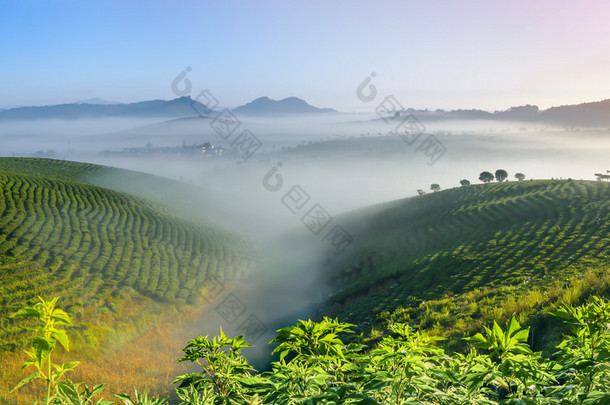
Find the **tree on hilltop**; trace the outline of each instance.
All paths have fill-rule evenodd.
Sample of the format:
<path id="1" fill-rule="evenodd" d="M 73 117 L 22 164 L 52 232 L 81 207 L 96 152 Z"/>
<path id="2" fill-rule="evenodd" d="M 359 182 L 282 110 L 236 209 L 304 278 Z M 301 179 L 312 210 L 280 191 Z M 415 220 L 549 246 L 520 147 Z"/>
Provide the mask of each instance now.
<path id="1" fill-rule="evenodd" d="M 508 173 L 505 170 L 501 169 L 497 169 L 495 173 L 495 177 L 498 182 L 502 182 L 508 177 Z"/>
<path id="2" fill-rule="evenodd" d="M 485 171 L 480 174 L 479 179 L 481 181 L 484 183 L 488 183 L 494 180 L 494 175 L 491 173 L 487 171 Z"/>

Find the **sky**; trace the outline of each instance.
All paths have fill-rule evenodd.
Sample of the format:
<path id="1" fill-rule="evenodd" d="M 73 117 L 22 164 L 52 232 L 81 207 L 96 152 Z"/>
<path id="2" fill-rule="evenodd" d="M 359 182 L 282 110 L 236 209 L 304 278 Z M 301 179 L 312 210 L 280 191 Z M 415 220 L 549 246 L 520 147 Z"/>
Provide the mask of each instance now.
<path id="1" fill-rule="evenodd" d="M 68 103 L 96 97 L 119 102 L 177 98 L 170 87 L 173 80 L 189 66 L 188 78 L 192 83 L 193 94 L 208 88 L 223 106 L 236 107 L 263 95 L 275 99 L 297 96 L 318 107 L 331 107 L 344 112 L 370 112 L 387 95 L 394 95 L 404 107 L 438 109 L 476 108 L 501 111 L 515 105 L 534 104 L 544 107 L 610 99 L 610 1 L 517 0 L 509 1 L 348 1 L 289 0 L 277 1 L 153 1 L 0 1 L 0 108 Z M 356 97 L 356 89 L 370 74 L 378 96 L 370 102 Z"/>

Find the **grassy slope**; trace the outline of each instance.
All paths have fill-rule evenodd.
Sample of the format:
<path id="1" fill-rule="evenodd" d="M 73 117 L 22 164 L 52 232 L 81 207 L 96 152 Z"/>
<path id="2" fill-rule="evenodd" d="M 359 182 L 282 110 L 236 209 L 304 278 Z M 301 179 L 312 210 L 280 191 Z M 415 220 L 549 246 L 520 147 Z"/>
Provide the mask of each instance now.
<path id="1" fill-rule="evenodd" d="M 137 304 L 146 305 L 151 302 L 170 303 L 197 303 L 211 276 L 222 281 L 234 280 L 252 264 L 252 249 L 244 240 L 226 232 L 179 217 L 149 200 L 90 184 L 88 179 L 103 173 L 121 174 L 132 179 L 140 179 L 142 185 L 164 182 L 171 185 L 171 181 L 127 171 L 82 163 L 40 159 L 20 159 L 2 158 L 0 165 L 0 348 L 14 348 L 22 343 L 25 335 L 24 325 L 13 322 L 5 317 L 25 304 L 33 302 L 38 295 L 48 297 L 62 295 L 62 305 L 78 317 L 84 313 L 94 316 L 96 324 L 105 318 L 119 318 L 127 314 L 135 321 L 138 317 Z"/>
<path id="2" fill-rule="evenodd" d="M 154 198 L 156 203 L 170 203 L 173 209 L 177 202 L 184 201 L 183 196 L 192 192 L 192 187 L 166 178 L 135 171 L 87 163 L 37 158 L 0 158 L 0 171 L 13 174 L 34 176 L 94 185 L 132 194 Z M 180 206 L 181 210 L 186 206 Z M 196 202 L 200 204 L 201 200 Z"/>
<path id="3" fill-rule="evenodd" d="M 477 328 L 487 319 L 507 317 L 511 311 L 521 313 L 525 319 L 560 300 L 577 300 L 594 288 L 603 293 L 607 287 L 607 270 L 610 263 L 610 183 L 549 180 L 499 183 L 458 188 L 372 207 L 349 214 L 343 220 L 354 236 L 356 247 L 349 256 L 334 262 L 326 278 L 339 290 L 329 301 L 330 310 L 344 319 L 361 323 L 376 323 L 378 313 L 383 318 L 404 321 L 445 334 L 464 335 Z"/>

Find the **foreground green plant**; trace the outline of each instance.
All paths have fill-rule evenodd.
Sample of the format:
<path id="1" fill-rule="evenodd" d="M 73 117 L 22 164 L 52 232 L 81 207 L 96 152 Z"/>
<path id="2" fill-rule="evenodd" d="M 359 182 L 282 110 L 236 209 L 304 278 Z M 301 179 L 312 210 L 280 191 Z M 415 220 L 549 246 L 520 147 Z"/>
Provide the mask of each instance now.
<path id="1" fill-rule="evenodd" d="M 122 400 L 125 405 L 167 405 L 168 403 L 166 399 L 162 398 L 163 399 L 153 398 L 149 398 L 147 392 L 138 392 L 136 388 L 133 400 L 129 395 L 125 394 L 115 394 L 116 397 Z"/>
<path id="2" fill-rule="evenodd" d="M 594 296 L 589 303 L 578 307 L 564 306 L 551 314 L 570 326 L 573 335 L 568 336 L 558 345 L 556 354 L 562 365 L 562 369 L 558 376 L 564 383 L 555 388 L 555 392 L 575 402 L 590 403 L 610 403 L 610 339 L 610 306 L 608 302 Z"/>
<path id="3" fill-rule="evenodd" d="M 32 306 L 24 307 L 11 316 L 15 318 L 32 318 L 38 321 L 38 325 L 28 328 L 37 334 L 32 338 L 30 351 L 24 351 L 30 359 L 23 363 L 22 368 L 34 367 L 35 371 L 23 379 L 12 389 L 11 393 L 26 384 L 38 379 L 45 380 L 46 387 L 45 404 L 77 405 L 92 403 L 92 397 L 103 390 L 103 383 L 90 389 L 85 385 L 82 392 L 77 391 L 80 384 L 75 384 L 69 380 L 61 380 L 65 373 L 74 369 L 80 362 L 69 362 L 61 364 L 55 364 L 52 360 L 52 354 L 58 343 L 67 351 L 69 351 L 69 340 L 65 330 L 60 327 L 72 326 L 72 322 L 68 314 L 62 310 L 55 307 L 59 297 L 46 301 L 39 296 L 40 302 Z M 110 404 L 105 401 L 98 401 L 97 405 Z"/>
<path id="4" fill-rule="evenodd" d="M 557 370 L 557 365 L 542 358 L 540 353 L 534 353 L 526 343 L 529 335 L 529 328 L 523 330 L 514 316 L 508 320 L 505 332 L 495 321 L 492 328 L 484 328 L 484 334 L 479 333 L 472 337 L 466 339 L 480 348 L 491 351 L 488 355 L 479 355 L 478 364 L 482 365 L 470 380 L 472 382 L 479 380 L 496 389 L 502 388 L 503 395 L 510 399 L 521 400 L 525 398 L 535 398 L 541 395 L 543 388 L 556 381 L 551 373 Z"/>
<path id="5" fill-rule="evenodd" d="M 558 347 L 557 355 L 552 358 L 543 358 L 541 353 L 532 351 L 528 344 L 529 328 L 523 329 L 513 315 L 503 328 L 497 323 L 466 339 L 472 346 L 467 354 L 449 354 L 435 344 L 441 339 L 413 329 L 405 324 L 391 324 L 387 335 L 371 348 L 362 345 L 344 343 L 342 336 L 352 333 L 351 325 L 327 318 L 319 322 L 301 321 L 296 325 L 280 329 L 273 342 L 278 343 L 279 359 L 271 364 L 271 372 L 256 374 L 241 355 L 241 348 L 249 346 L 242 337 L 228 338 L 222 331 L 220 338 L 197 338 L 185 348 L 185 359 L 199 362 L 205 371 L 201 374 L 179 377 L 178 393 L 184 404 L 240 404 L 263 403 L 286 404 L 483 404 L 587 404 L 610 403 L 610 320 L 610 304 L 594 296 L 590 303 L 577 308 L 567 306 L 552 315 L 572 326 L 572 332 Z"/>
<path id="6" fill-rule="evenodd" d="M 58 297 L 46 301 L 39 297 L 40 303 L 21 309 L 11 316 L 17 318 L 34 318 L 40 324 L 29 329 L 37 334 L 32 338 L 31 351 L 24 351 L 30 359 L 24 362 L 22 368 L 34 367 L 36 371 L 23 379 L 14 387 L 13 391 L 36 379 L 43 379 L 46 383 L 46 393 L 45 404 L 50 404 L 53 398 L 52 394 L 62 376 L 67 372 L 74 369 L 79 362 L 70 362 L 59 365 L 52 362 L 52 353 L 58 342 L 69 352 L 69 341 L 65 330 L 59 327 L 72 325 L 70 318 L 66 312 L 55 307 Z"/>
<path id="7" fill-rule="evenodd" d="M 206 336 L 192 339 L 184 349 L 185 356 L 177 361 L 181 362 L 188 361 L 196 363 L 202 368 L 202 373 L 190 373 L 177 377 L 174 382 L 179 388 L 190 387 L 202 395 L 204 399 L 208 397 L 215 396 L 217 400 L 215 403 L 235 403 L 237 398 L 245 399 L 244 379 L 250 376 L 249 372 L 255 371 L 241 354 L 241 349 L 252 346 L 244 341 L 243 336 L 232 338 L 227 337 L 221 329 L 219 337 L 215 337 L 211 340 Z M 186 396 L 186 391 L 178 391 L 182 396 Z"/>
<path id="8" fill-rule="evenodd" d="M 102 392 L 104 388 L 104 384 L 99 384 L 90 389 L 87 385 L 83 384 L 83 389 L 79 392 L 80 383 L 76 384 L 69 380 L 62 380 L 57 385 L 56 394 L 53 402 L 54 404 L 69 405 L 87 405 L 94 404 L 93 400 L 93 397 Z M 112 405 L 111 401 L 98 400 L 95 404 L 98 405 Z"/>
<path id="9" fill-rule="evenodd" d="M 338 404 L 442 404 L 584 404 L 610 404 L 610 303 L 594 296 L 588 303 L 579 307 L 565 306 L 550 314 L 570 326 L 571 332 L 557 347 L 556 355 L 546 359 L 538 352 L 533 352 L 527 343 L 530 328 L 523 329 L 513 315 L 504 328 L 497 323 L 466 339 L 471 345 L 467 354 L 451 354 L 435 344 L 442 339 L 400 323 L 391 325 L 384 336 L 371 347 L 354 343 L 346 344 L 343 338 L 352 333 L 352 325 L 325 317 L 321 322 L 299 321 L 297 325 L 280 329 L 274 341 L 279 358 L 271 364 L 271 372 L 258 373 L 242 354 L 242 349 L 249 347 L 243 336 L 230 338 L 221 329 L 219 337 L 199 337 L 188 342 L 181 360 L 199 364 L 201 371 L 186 374 L 175 378 L 176 392 L 181 405 Z M 56 299 L 47 302 L 41 299 L 41 303 L 22 309 L 14 316 L 38 318 L 44 325 L 34 329 L 40 334 L 33 339 L 33 348 L 26 366 L 35 366 L 38 371 L 23 380 L 16 388 L 39 377 L 47 382 L 47 405 L 76 405 L 93 404 L 92 397 L 102 390 L 101 384 L 90 389 L 60 378 L 77 364 L 56 365 L 51 362 L 51 353 L 57 341 L 67 348 L 66 332 L 57 327 L 70 325 L 70 320 L 64 312 L 55 308 Z M 169 400 L 154 398 L 136 390 L 133 398 L 126 394 L 114 394 L 126 405 L 167 405 Z M 111 404 L 99 400 L 98 405 Z"/>

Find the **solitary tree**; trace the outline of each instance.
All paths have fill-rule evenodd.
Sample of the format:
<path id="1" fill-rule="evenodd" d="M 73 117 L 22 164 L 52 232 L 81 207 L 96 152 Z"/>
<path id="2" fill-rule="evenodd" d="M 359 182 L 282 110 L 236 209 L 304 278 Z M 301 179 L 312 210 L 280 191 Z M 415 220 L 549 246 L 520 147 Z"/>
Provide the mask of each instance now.
<path id="1" fill-rule="evenodd" d="M 502 182 L 503 181 L 508 177 L 508 173 L 504 170 L 503 169 L 499 169 L 495 171 L 495 176 L 498 182 Z"/>
<path id="2" fill-rule="evenodd" d="M 605 180 L 610 180 L 610 175 L 606 174 L 596 173 L 595 176 L 596 176 L 598 181 Z"/>
<path id="3" fill-rule="evenodd" d="M 488 183 L 494 180 L 494 175 L 491 173 L 487 171 L 485 171 L 480 174 L 479 179 L 481 181 L 484 183 Z"/>
<path id="4" fill-rule="evenodd" d="M 426 194 L 426 192 L 421 189 L 418 189 L 417 191 L 419 196 Z"/>
<path id="5" fill-rule="evenodd" d="M 465 187 L 470 185 L 471 184 L 469 180 L 466 179 L 462 179 L 461 181 L 460 179 L 460 183 L 462 187 Z"/>
<path id="6" fill-rule="evenodd" d="M 519 181 L 521 181 L 525 179 L 525 175 L 522 173 L 517 173 L 513 176 Z"/>
<path id="7" fill-rule="evenodd" d="M 435 192 L 440 191 L 440 185 L 435 183 L 436 184 L 431 184 L 430 189 Z"/>

